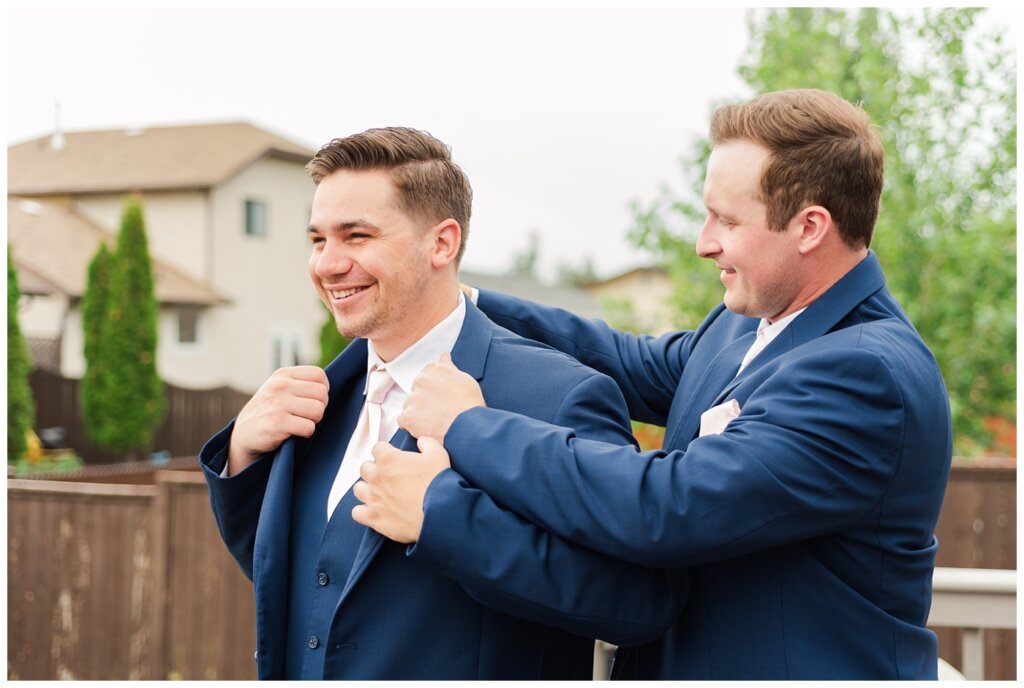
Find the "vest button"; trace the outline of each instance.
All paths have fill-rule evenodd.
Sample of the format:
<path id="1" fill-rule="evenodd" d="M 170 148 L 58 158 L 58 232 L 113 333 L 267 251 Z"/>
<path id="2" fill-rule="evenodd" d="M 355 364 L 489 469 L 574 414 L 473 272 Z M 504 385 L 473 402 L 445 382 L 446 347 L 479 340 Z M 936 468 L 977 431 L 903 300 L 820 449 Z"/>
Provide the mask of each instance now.
<path id="1" fill-rule="evenodd" d="M 317 576 L 317 581 L 320 586 L 326 586 L 329 582 L 329 578 L 327 574 L 323 572 L 319 572 Z"/>
<path id="2" fill-rule="evenodd" d="M 314 636 L 310 636 L 307 642 L 307 646 L 311 649 L 316 649 L 319 645 L 319 641 L 318 637 Z"/>

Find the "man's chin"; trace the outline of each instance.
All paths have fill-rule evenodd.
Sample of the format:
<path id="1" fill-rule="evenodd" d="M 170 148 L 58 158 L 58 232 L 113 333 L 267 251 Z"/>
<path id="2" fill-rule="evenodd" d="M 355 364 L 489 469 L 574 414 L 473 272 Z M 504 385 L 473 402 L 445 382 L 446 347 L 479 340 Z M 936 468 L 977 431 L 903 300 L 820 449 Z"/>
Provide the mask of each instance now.
<path id="1" fill-rule="evenodd" d="M 735 314 L 744 316 L 748 315 L 748 304 L 734 295 L 727 291 L 723 299 L 723 302 L 728 310 Z"/>
<path id="2" fill-rule="evenodd" d="M 348 339 L 365 338 L 369 338 L 372 329 L 364 324 L 354 322 L 350 319 L 342 319 L 336 316 L 335 317 L 336 328 L 341 336 Z"/>

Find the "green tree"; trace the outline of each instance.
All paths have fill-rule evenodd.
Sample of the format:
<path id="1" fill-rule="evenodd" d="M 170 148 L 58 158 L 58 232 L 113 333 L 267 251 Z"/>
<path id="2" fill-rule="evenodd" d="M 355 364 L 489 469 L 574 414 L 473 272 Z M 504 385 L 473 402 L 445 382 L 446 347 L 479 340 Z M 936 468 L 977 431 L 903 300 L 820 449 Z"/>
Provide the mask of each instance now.
<path id="1" fill-rule="evenodd" d="M 512 256 L 512 264 L 509 271 L 509 275 L 537 278 L 537 272 L 540 248 L 540 237 L 538 232 L 534 230 L 529 233 L 528 238 L 528 246 L 523 251 Z"/>
<path id="2" fill-rule="evenodd" d="M 559 264 L 556 268 L 557 275 L 556 282 L 559 285 L 582 288 L 599 281 L 595 269 L 592 256 L 586 254 L 578 264 L 574 265 L 567 262 Z"/>
<path id="3" fill-rule="evenodd" d="M 31 367 L 31 363 L 26 344 L 20 328 L 18 316 L 18 307 L 20 292 L 10 247 L 8 244 L 8 296 L 7 375 L 7 433 L 8 463 L 16 462 L 24 456 L 27 448 L 26 437 L 29 430 L 34 426 L 36 409 L 28 377 Z"/>
<path id="4" fill-rule="evenodd" d="M 326 318 L 321 327 L 319 335 L 320 351 L 320 358 L 317 364 L 319 367 L 324 368 L 347 347 L 351 340 L 341 335 L 337 328 L 336 322 L 332 314 L 325 306 L 326 314 Z"/>
<path id="5" fill-rule="evenodd" d="M 165 412 L 164 386 L 157 373 L 156 360 L 158 306 L 155 296 L 142 207 L 137 199 L 131 198 L 126 201 L 116 248 L 110 268 L 109 306 L 98 336 L 103 350 L 102 362 L 107 378 L 96 401 L 96 410 L 105 420 L 98 424 L 100 445 L 126 453 L 129 457 L 148 448 Z"/>
<path id="6" fill-rule="evenodd" d="M 110 372 L 105 359 L 104 335 L 103 330 L 107 322 L 110 302 L 112 256 L 106 245 L 102 243 L 88 266 L 87 282 L 81 305 L 83 334 L 86 369 L 81 382 L 82 407 L 86 433 L 91 441 L 101 445 L 106 443 L 113 432 L 116 419 L 106 413 L 104 403 L 109 392 Z"/>
<path id="7" fill-rule="evenodd" d="M 944 9 L 911 13 L 882 10 L 805 8 L 754 12 L 748 20 L 751 39 L 739 74 L 756 94 L 800 86 L 829 90 L 863 106 L 878 127 L 886 152 L 886 182 L 873 247 L 886 271 L 888 283 L 935 354 L 950 392 L 957 452 L 976 453 L 991 446 L 991 434 L 985 425 L 993 419 L 1015 420 L 1016 102 L 1016 66 L 1012 50 L 1005 45 L 1000 30 L 984 34 L 977 28 L 978 9 Z M 679 281 L 678 301 L 686 326 L 722 298 L 714 271 L 700 266 L 692 248 L 703 214 L 698 188 L 709 149 L 701 140 L 683 162 L 691 192 L 678 197 L 666 190 L 649 205 L 634 204 L 633 240 L 655 251 Z"/>

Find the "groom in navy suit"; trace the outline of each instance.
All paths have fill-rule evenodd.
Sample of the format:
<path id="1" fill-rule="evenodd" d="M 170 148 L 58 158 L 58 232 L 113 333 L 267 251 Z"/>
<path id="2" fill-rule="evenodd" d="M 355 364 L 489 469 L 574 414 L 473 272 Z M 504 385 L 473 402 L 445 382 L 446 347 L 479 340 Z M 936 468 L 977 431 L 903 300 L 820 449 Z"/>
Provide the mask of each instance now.
<path id="1" fill-rule="evenodd" d="M 594 638 L 629 644 L 656 639 L 673 624 L 689 589 L 686 575 L 616 560 L 558 538 L 498 506 L 486 494 L 457 479 L 448 486 L 450 522 L 437 537 L 451 542 L 445 562 L 429 566 L 414 559 L 411 549 L 388 540 L 351 519 L 364 483 L 357 482 L 361 465 L 379 440 L 410 451 L 417 444 L 396 422 L 418 372 L 442 357 L 457 364 L 483 389 L 491 406 L 575 429 L 582 436 L 625 445 L 632 442 L 624 399 L 612 380 L 551 349 L 519 337 L 487 320 L 460 292 L 457 271 L 470 221 L 470 184 L 445 145 L 421 131 L 388 127 L 329 142 L 308 165 L 316 185 L 308 234 L 311 243 L 310 278 L 344 336 L 358 338 L 324 370 L 302 365 L 276 371 L 225 429 L 208 441 L 200 455 L 217 523 L 227 546 L 255 587 L 258 667 L 262 679 L 588 679 L 592 677 Z"/>
<path id="2" fill-rule="evenodd" d="M 381 446 L 364 468 L 367 523 L 398 541 L 417 541 L 414 558 L 426 564 L 443 562 L 454 544 L 440 536 L 459 512 L 451 508 L 454 486 L 468 483 L 549 532 L 616 558 L 655 567 L 688 567 L 693 582 L 688 602 L 670 632 L 655 641 L 619 650 L 613 675 L 660 679 L 936 679 L 937 639 L 926 627 L 937 543 L 933 534 L 951 464 L 951 427 L 948 398 L 935 360 L 890 292 L 870 244 L 883 184 L 883 146 L 863 111 L 830 93 L 802 89 L 772 93 L 715 111 L 704 192 L 707 215 L 695 249 L 719 268 L 726 296 L 697 329 L 656 338 L 632 336 L 560 311 L 494 293 L 479 292 L 479 307 L 495 322 L 574 356 L 615 379 L 635 419 L 666 426 L 664 450 L 647 452 L 581 437 L 572 430 L 493 408 L 474 381 L 447 362 L 426 367 L 399 420 L 413 436 L 444 439 L 426 448 L 414 474 L 400 451 Z"/>

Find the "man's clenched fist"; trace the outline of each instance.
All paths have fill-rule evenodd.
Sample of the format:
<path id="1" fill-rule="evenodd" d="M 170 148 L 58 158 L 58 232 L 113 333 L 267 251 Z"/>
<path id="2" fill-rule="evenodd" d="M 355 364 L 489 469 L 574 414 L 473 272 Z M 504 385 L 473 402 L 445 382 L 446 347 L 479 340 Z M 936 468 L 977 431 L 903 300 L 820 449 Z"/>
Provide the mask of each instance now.
<path id="1" fill-rule="evenodd" d="M 322 419 L 328 400 L 329 382 L 322 368 L 314 366 L 296 366 L 278 369 L 245 405 L 237 417 L 231 436 L 228 461 L 229 467 L 228 475 L 235 475 L 264 454 L 275 450 L 290 436 L 311 437 L 317 424 Z"/>
<path id="2" fill-rule="evenodd" d="M 447 430 L 461 412 L 477 406 L 486 406 L 480 385 L 473 377 L 458 369 L 452 361 L 450 354 L 444 353 L 438 362 L 427 365 L 414 380 L 411 394 L 407 398 L 398 420 L 399 426 L 416 438 L 431 437 L 442 443 Z"/>

